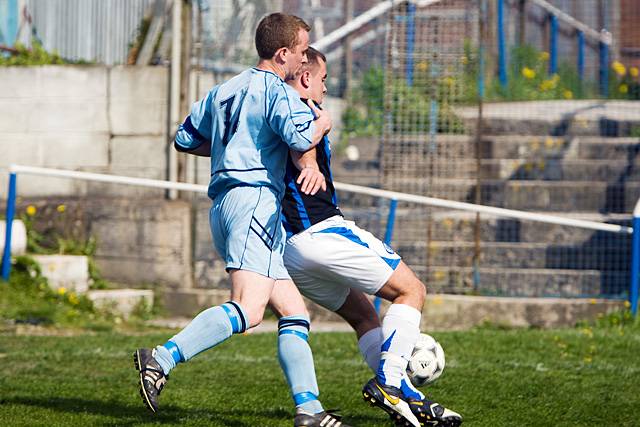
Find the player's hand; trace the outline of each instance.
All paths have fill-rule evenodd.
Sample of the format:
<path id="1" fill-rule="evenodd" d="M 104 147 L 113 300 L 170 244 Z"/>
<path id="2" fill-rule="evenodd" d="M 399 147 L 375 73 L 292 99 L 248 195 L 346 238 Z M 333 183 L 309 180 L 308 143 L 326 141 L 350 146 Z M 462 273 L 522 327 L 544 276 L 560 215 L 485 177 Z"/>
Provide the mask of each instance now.
<path id="1" fill-rule="evenodd" d="M 302 170 L 297 180 L 297 184 L 301 185 L 301 190 L 304 194 L 309 195 L 315 195 L 321 187 L 326 192 L 326 181 L 324 175 L 317 169 L 310 167 L 306 167 L 302 169 Z"/>
<path id="2" fill-rule="evenodd" d="M 307 103 L 311 109 L 315 117 L 315 125 L 321 129 L 322 129 L 323 134 L 327 134 L 331 130 L 332 126 L 332 122 L 330 116 L 328 112 L 317 108 L 311 99 L 307 99 Z"/>

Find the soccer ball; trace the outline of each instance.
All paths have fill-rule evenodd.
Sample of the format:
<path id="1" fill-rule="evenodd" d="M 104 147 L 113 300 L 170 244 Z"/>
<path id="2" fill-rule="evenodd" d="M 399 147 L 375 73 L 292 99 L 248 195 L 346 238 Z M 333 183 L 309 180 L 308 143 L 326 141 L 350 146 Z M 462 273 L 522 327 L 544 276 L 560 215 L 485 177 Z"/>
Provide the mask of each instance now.
<path id="1" fill-rule="evenodd" d="M 429 335 L 422 333 L 417 342 L 407 367 L 407 374 L 414 386 L 420 387 L 433 382 L 440 377 L 445 366 L 445 355 L 441 346 L 434 338 Z"/>

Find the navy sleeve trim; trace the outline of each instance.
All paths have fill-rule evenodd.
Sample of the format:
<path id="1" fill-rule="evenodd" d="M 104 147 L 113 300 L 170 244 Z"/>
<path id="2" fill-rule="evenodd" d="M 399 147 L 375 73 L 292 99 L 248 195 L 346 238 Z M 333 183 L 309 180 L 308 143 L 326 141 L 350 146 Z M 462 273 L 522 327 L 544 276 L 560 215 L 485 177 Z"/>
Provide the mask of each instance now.
<path id="1" fill-rule="evenodd" d="M 261 168 L 240 169 L 222 169 L 215 171 L 212 175 L 225 172 L 247 172 L 261 170 L 267 170 L 267 168 L 263 167 L 259 167 Z"/>
<path id="2" fill-rule="evenodd" d="M 206 141 L 206 137 L 205 139 L 192 124 L 190 116 L 188 116 L 185 120 L 182 126 L 184 130 L 188 133 L 196 140 L 202 143 Z"/>

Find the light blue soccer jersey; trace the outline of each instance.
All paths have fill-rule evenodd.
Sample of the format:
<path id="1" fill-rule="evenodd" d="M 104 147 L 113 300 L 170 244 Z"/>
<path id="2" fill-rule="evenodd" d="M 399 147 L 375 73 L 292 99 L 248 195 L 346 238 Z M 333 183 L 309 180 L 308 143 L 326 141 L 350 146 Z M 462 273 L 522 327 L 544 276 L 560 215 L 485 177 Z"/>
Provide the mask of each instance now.
<path id="1" fill-rule="evenodd" d="M 314 128 L 314 117 L 310 108 L 301 101 L 298 93 L 272 72 L 251 68 L 224 83 L 213 88 L 206 97 L 194 104 L 190 115 L 180 127 L 176 137 L 176 144 L 185 149 L 192 149 L 211 139 L 211 179 L 208 192 L 211 199 L 231 188 L 243 185 L 272 187 L 281 197 L 284 192 L 284 177 L 289 147 L 299 151 L 306 151 L 311 147 Z"/>

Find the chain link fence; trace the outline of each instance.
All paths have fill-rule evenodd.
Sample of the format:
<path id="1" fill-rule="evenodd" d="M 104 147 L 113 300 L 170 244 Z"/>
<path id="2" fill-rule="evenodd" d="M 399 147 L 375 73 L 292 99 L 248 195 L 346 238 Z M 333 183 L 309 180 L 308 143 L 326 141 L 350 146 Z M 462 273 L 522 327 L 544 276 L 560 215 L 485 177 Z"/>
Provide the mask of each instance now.
<path id="1" fill-rule="evenodd" d="M 640 17 L 640 5 L 630 1 L 444 0 L 423 2 L 398 2 L 388 12 L 366 23 L 351 36 L 328 47 L 330 96 L 344 100 L 341 137 L 334 140 L 334 177 L 338 181 L 439 198 L 628 226 L 640 189 L 636 161 L 640 146 L 640 121 L 637 50 L 640 45 L 640 35 L 631 16 Z M 518 296 L 627 297 L 631 235 L 509 218 L 503 218 L 400 202 L 397 209 L 393 245 L 432 292 Z M 312 41 L 318 39 L 345 24 L 352 8 L 354 18 L 381 3 L 373 1 L 344 2 L 288 0 L 259 2 L 239 1 L 211 3 L 202 20 L 212 22 L 212 32 L 203 34 L 203 59 L 209 70 L 230 72 L 229 63 L 241 68 L 255 63 L 252 33 L 263 12 L 281 10 L 299 15 L 313 24 Z M 342 212 L 382 239 L 390 209 L 387 200 L 339 191 Z M 198 287 L 223 286 L 210 277 L 223 277 L 219 263 L 211 264 L 211 243 L 203 238 L 196 251 Z M 203 212 L 198 234 L 205 236 L 207 200 L 201 200 L 198 210 Z M 214 83 L 206 77 L 201 90 Z"/>

